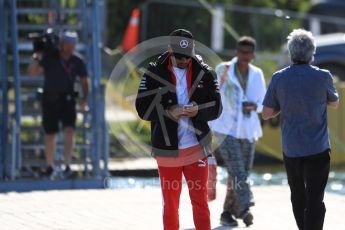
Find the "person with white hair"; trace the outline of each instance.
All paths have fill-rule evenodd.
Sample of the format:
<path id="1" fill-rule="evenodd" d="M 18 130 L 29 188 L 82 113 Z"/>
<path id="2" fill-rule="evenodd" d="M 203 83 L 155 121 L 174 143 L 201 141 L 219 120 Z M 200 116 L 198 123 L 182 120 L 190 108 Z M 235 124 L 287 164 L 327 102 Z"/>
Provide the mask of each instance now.
<path id="1" fill-rule="evenodd" d="M 322 230 L 326 210 L 324 202 L 324 193 L 328 178 L 330 167 L 330 145 L 327 120 L 327 106 L 333 108 L 337 108 L 339 101 L 338 93 L 333 85 L 333 79 L 331 73 L 327 70 L 316 67 L 310 64 L 316 51 L 316 47 L 312 33 L 303 29 L 294 29 L 288 37 L 288 47 L 292 63 L 293 64 L 273 74 L 263 104 L 264 106 L 262 116 L 264 120 L 280 115 L 282 135 L 282 148 L 291 196 L 292 208 L 297 225 L 300 230 Z"/>
<path id="2" fill-rule="evenodd" d="M 55 178 L 54 161 L 54 156 L 56 147 L 55 138 L 56 134 L 59 130 L 59 123 L 62 123 L 64 134 L 64 157 L 65 169 L 64 174 L 67 179 L 73 176 L 70 166 L 74 143 L 74 131 L 76 123 L 76 107 L 77 95 L 74 88 L 76 77 L 79 77 L 83 91 L 82 97 L 79 97 L 80 106 L 82 110 L 86 109 L 89 84 L 88 82 L 87 71 L 85 64 L 81 57 L 74 52 L 78 41 L 78 36 L 76 32 L 72 31 L 65 31 L 60 38 L 59 48 L 56 53 L 49 50 L 42 53 L 38 52 L 34 53 L 32 62 L 28 68 L 28 72 L 30 76 L 44 75 L 44 80 L 42 102 L 42 123 L 45 133 L 45 148 L 47 167 L 44 174 L 51 179 Z"/>

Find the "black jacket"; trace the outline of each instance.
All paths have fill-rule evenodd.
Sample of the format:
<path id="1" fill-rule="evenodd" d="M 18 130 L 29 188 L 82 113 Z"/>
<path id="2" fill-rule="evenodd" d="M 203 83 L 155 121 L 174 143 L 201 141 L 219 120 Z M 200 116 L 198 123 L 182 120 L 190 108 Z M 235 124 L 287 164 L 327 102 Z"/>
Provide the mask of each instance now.
<path id="1" fill-rule="evenodd" d="M 140 118 L 151 122 L 151 130 L 152 156 L 161 156 L 174 157 L 178 155 L 178 123 L 166 112 L 170 107 L 178 104 L 176 89 L 173 78 L 168 68 L 170 57 L 167 52 L 161 55 L 155 62 L 150 63 L 148 68 L 142 78 L 140 84 L 136 101 L 136 109 Z M 197 139 L 201 147 L 204 151 L 205 156 L 210 154 L 211 140 L 211 132 L 207 122 L 215 119 L 219 117 L 222 111 L 222 107 L 218 84 L 215 72 L 203 62 L 200 56 L 197 56 L 192 59 L 190 86 L 190 101 L 198 104 L 199 110 L 197 116 L 191 118 L 195 131 Z"/>

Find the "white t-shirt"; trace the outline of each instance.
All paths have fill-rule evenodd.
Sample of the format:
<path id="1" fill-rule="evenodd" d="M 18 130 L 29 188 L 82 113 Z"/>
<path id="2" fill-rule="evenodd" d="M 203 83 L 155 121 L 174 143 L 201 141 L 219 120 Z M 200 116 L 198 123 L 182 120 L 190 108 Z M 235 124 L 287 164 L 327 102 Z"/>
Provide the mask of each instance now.
<path id="1" fill-rule="evenodd" d="M 197 140 L 192 122 L 190 118 L 180 118 L 179 120 L 178 131 L 178 138 L 179 142 L 178 145 L 179 149 L 183 149 L 188 148 L 194 146 L 198 144 L 198 140 Z M 187 84 L 187 68 L 183 69 L 178 68 L 173 66 L 173 70 L 176 77 L 176 92 L 179 106 L 180 105 L 185 105 L 189 104 L 189 100 Z"/>

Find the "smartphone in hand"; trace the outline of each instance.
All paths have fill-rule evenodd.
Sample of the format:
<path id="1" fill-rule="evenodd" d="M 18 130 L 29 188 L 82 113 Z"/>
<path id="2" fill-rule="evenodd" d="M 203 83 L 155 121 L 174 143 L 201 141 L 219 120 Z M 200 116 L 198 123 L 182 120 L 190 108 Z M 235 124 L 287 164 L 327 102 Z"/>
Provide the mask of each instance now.
<path id="1" fill-rule="evenodd" d="M 183 105 L 183 109 L 186 109 L 187 110 L 193 107 L 195 105 L 191 104 L 187 104 L 189 105 Z"/>

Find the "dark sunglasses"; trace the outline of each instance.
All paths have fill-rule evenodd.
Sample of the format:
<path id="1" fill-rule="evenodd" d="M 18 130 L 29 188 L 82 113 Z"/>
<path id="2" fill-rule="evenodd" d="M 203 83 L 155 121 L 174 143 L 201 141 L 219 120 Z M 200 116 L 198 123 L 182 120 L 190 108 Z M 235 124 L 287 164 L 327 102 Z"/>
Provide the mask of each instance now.
<path id="1" fill-rule="evenodd" d="M 235 50 L 238 50 L 236 51 L 242 54 L 253 54 L 254 53 L 254 49 L 244 49 L 240 47 L 239 47 Z"/>
<path id="2" fill-rule="evenodd" d="M 192 57 L 189 56 L 184 54 L 177 53 L 173 53 L 173 55 L 176 59 L 180 59 L 179 60 L 184 58 L 188 59 Z"/>

